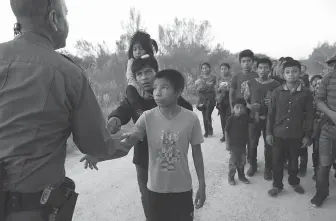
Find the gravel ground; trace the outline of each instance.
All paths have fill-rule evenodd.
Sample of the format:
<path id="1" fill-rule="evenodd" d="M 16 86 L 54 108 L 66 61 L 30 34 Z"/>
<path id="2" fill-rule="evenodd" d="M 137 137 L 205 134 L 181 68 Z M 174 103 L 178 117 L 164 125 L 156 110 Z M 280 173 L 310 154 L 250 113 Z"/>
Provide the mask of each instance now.
<path id="1" fill-rule="evenodd" d="M 221 131 L 219 118 L 216 110 L 213 115 L 215 136 L 206 139 L 203 145 L 207 190 L 207 201 L 203 208 L 195 212 L 195 221 L 267 221 L 336 221 L 336 179 L 331 177 L 330 186 L 330 195 L 323 208 L 315 209 L 309 205 L 309 201 L 315 193 L 315 183 L 311 180 L 312 172 L 311 158 L 310 157 L 307 176 L 300 181 L 307 192 L 303 195 L 298 195 L 287 185 L 287 173 L 284 178 L 285 189 L 279 197 L 275 199 L 268 197 L 267 192 L 272 183 L 263 179 L 263 144 L 261 140 L 258 153 L 259 171 L 251 180 L 251 185 L 246 185 L 238 182 L 236 186 L 228 186 L 227 179 L 229 154 L 225 149 L 225 144 L 220 143 Z M 75 180 L 78 192 L 80 193 L 73 221 L 145 221 L 142 209 L 134 165 L 132 163 L 133 149 L 128 156 L 124 158 L 99 164 L 99 171 L 84 170 L 79 160 L 82 155 L 78 153 L 73 153 L 68 156 L 66 164 L 67 175 Z M 195 190 L 197 187 L 197 178 L 190 152 L 189 161 Z M 201 118 L 200 112 L 196 112 Z"/>

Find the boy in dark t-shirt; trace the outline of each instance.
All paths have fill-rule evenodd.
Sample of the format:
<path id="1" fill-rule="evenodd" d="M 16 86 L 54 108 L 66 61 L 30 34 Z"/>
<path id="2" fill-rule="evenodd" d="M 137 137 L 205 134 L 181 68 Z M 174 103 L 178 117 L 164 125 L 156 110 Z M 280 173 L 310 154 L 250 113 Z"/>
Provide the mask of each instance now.
<path id="1" fill-rule="evenodd" d="M 233 110 L 233 104 L 234 100 L 240 98 L 244 98 L 244 93 L 247 81 L 258 77 L 258 74 L 252 70 L 253 63 L 254 59 L 254 53 L 250 50 L 243 50 L 239 55 L 239 61 L 241 65 L 242 69 L 242 72 L 237 74 L 233 75 L 231 82 L 230 93 L 229 97 L 230 99 L 231 110 Z"/>
<path id="2" fill-rule="evenodd" d="M 250 167 L 246 174 L 249 176 L 253 176 L 257 170 L 257 148 L 259 143 L 259 139 L 262 133 L 264 139 L 265 147 L 264 153 L 265 159 L 265 166 L 264 177 L 267 181 L 272 179 L 272 175 L 271 171 L 272 167 L 272 150 L 266 142 L 266 128 L 267 118 L 268 104 L 271 97 L 271 94 L 274 89 L 280 86 L 279 82 L 273 79 L 269 78 L 269 74 L 271 70 L 272 61 L 268 58 L 259 58 L 257 65 L 257 70 L 259 77 L 248 81 L 244 95 L 245 99 L 246 100 L 251 111 L 251 116 L 255 121 L 249 125 L 250 151 Z"/>
<path id="3" fill-rule="evenodd" d="M 233 112 L 233 104 L 234 100 L 240 98 L 244 99 L 244 93 L 247 81 L 258 77 L 258 74 L 252 70 L 253 63 L 254 59 L 254 54 L 251 50 L 247 49 L 248 50 L 243 50 L 239 55 L 239 61 L 242 68 L 242 72 L 237 74 L 233 75 L 231 82 L 230 92 L 229 93 L 229 97 L 231 112 Z M 250 159 L 250 155 L 249 148 L 247 148 L 247 157 L 248 161 Z M 249 147 L 249 143 L 247 146 Z"/>
<path id="4" fill-rule="evenodd" d="M 248 114 L 246 106 L 246 103 L 244 99 L 241 98 L 236 100 L 233 104 L 234 108 L 233 109 L 233 114 L 227 119 L 226 124 L 225 130 L 226 144 L 226 148 L 230 153 L 229 168 L 228 181 L 230 185 L 235 185 L 235 180 L 234 178 L 237 169 L 238 173 L 239 180 L 246 184 L 249 184 L 249 180 L 246 179 L 244 171 L 244 167 L 246 163 L 246 146 L 248 142 L 248 124 L 252 121 Z"/>

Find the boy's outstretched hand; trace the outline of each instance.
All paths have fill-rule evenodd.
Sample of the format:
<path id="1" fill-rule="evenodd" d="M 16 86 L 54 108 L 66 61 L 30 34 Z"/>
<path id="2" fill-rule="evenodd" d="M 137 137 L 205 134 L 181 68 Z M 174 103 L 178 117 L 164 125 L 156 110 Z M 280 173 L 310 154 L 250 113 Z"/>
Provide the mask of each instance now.
<path id="1" fill-rule="evenodd" d="M 195 199 L 195 208 L 198 209 L 202 208 L 204 204 L 206 199 L 205 186 L 204 184 L 204 186 L 200 186 L 196 194 Z"/>
<path id="2" fill-rule="evenodd" d="M 80 162 L 86 161 L 84 163 L 84 167 L 86 170 L 89 166 L 90 169 L 94 169 L 98 170 L 97 163 L 100 161 L 96 158 L 88 155 L 86 155 L 80 159 Z"/>

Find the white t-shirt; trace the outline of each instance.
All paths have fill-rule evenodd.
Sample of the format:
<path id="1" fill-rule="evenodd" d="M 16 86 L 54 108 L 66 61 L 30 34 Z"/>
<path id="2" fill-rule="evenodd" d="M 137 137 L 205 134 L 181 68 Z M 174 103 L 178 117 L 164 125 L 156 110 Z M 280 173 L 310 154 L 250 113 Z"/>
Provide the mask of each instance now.
<path id="1" fill-rule="evenodd" d="M 161 193 L 177 193 L 190 191 L 192 188 L 192 183 L 191 176 L 188 164 L 188 153 L 189 145 L 196 145 L 204 142 L 200 122 L 196 114 L 193 112 L 183 108 L 181 110 L 174 119 L 169 120 L 163 116 L 158 107 L 147 111 L 142 114 L 136 123 L 136 129 L 143 137 L 147 136 L 149 151 L 149 166 L 148 189 L 154 192 Z"/>

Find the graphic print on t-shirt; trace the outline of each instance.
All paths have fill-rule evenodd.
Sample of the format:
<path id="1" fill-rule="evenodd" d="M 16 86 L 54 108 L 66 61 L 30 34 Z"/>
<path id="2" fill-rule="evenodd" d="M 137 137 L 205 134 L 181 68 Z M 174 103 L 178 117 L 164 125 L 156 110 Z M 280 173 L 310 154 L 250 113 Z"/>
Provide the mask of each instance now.
<path id="1" fill-rule="evenodd" d="M 175 163 L 180 161 L 181 154 L 179 149 L 176 146 L 179 136 L 179 132 L 174 133 L 170 132 L 165 132 L 167 131 L 162 130 L 161 137 L 162 147 L 158 150 L 157 151 L 157 157 L 160 162 L 160 170 L 164 172 L 174 172 L 175 170 Z"/>
<path id="2" fill-rule="evenodd" d="M 243 96 L 246 90 L 247 86 L 247 84 L 248 80 L 247 80 L 241 83 L 241 94 L 243 94 Z"/>

